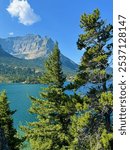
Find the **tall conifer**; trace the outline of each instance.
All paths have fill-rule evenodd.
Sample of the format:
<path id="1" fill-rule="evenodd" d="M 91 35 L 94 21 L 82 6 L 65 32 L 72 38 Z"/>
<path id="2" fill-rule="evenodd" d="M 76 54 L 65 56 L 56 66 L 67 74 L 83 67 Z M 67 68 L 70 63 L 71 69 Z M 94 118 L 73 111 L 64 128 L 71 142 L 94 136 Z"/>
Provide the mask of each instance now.
<path id="1" fill-rule="evenodd" d="M 43 75 L 40 80 L 45 86 L 46 84 L 46 86 L 41 93 L 41 98 L 39 99 L 32 97 L 31 96 L 32 106 L 30 109 L 30 112 L 37 115 L 37 121 L 28 124 L 28 127 L 22 127 L 22 128 L 25 133 L 25 137 L 30 144 L 32 149 L 35 150 L 58 150 L 67 148 L 70 144 L 71 140 L 71 136 L 69 134 L 70 119 L 71 113 L 72 105 L 69 101 L 69 97 L 66 93 L 65 95 L 64 87 L 65 77 L 63 74 L 61 66 L 60 55 L 60 51 L 58 47 L 58 43 L 56 43 L 53 51 L 48 58 L 45 64 L 45 69 Z"/>
<path id="2" fill-rule="evenodd" d="M 77 136 L 78 140 L 78 145 L 79 149 L 97 150 L 103 149 L 108 150 L 112 150 L 112 122 L 111 118 L 112 112 L 112 87 L 107 87 L 107 82 L 112 79 L 112 75 L 106 71 L 109 66 L 109 59 L 112 53 L 112 34 L 113 28 L 111 24 L 107 25 L 105 21 L 100 18 L 100 12 L 97 8 L 92 14 L 86 14 L 84 13 L 81 17 L 80 26 L 83 30 L 83 33 L 79 35 L 79 38 L 77 44 L 79 50 L 84 50 L 84 52 L 79 69 L 76 77 L 74 83 L 70 85 L 70 88 L 78 89 L 82 88 L 85 92 L 86 85 L 91 84 L 95 85 L 88 90 L 84 96 L 87 96 L 88 98 L 85 105 L 88 105 L 88 110 L 80 112 L 80 117 L 75 118 L 73 123 L 74 127 L 79 129 Z M 81 120 L 85 114 L 88 114 L 89 118 L 85 121 Z M 79 124 L 76 125 L 76 122 L 79 122 Z M 82 97 L 83 99 L 83 94 Z"/>
<path id="3" fill-rule="evenodd" d="M 12 116 L 15 112 L 16 111 L 11 111 L 9 107 L 9 104 L 6 93 L 5 91 L 4 91 L 0 93 L 0 127 L 3 131 L 6 141 L 6 143 L 8 146 L 10 150 L 19 150 L 21 141 L 18 137 L 17 139 L 17 135 L 15 134 L 17 134 L 16 129 L 14 129 L 13 125 L 13 121 Z"/>

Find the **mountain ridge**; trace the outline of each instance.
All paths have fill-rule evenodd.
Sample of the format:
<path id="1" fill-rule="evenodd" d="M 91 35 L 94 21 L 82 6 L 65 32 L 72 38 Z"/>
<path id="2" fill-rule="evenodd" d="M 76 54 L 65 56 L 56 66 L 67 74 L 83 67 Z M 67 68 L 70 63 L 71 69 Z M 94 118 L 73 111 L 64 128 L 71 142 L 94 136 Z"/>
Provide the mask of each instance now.
<path id="1" fill-rule="evenodd" d="M 3 39 L 4 38 L 0 38 L 0 46 L 1 44 L 0 51 L 0 64 L 1 68 L 5 68 L 0 70 L 2 75 L 3 77 L 3 73 L 1 72 L 5 71 L 8 75 L 8 70 L 12 71 L 14 76 L 17 76 L 18 72 L 22 74 L 22 70 L 25 74 L 29 75 L 28 71 L 29 72 L 31 72 L 36 78 L 36 75 L 41 75 L 39 74 L 35 74 L 43 71 L 43 65 L 48 56 L 52 51 L 55 43 L 54 42 L 52 39 L 47 37 L 43 38 L 39 35 L 34 35 L 30 34 L 25 36 L 10 37 Z M 74 62 L 65 56 L 61 53 L 61 57 L 62 67 L 64 72 L 67 76 L 71 76 L 75 74 L 78 67 L 78 65 Z M 9 73 L 8 78 L 10 78 L 9 75 L 10 75 Z"/>
<path id="2" fill-rule="evenodd" d="M 47 37 L 43 38 L 39 35 L 27 34 L 29 35 L 24 36 L 10 37 L 3 39 L 5 38 L 0 38 L 0 44 L 5 51 L 10 54 L 18 58 L 29 59 L 35 59 L 39 57 L 45 56 L 47 54 L 51 51 L 52 51 L 53 47 L 54 47 L 54 43 L 52 39 Z"/>

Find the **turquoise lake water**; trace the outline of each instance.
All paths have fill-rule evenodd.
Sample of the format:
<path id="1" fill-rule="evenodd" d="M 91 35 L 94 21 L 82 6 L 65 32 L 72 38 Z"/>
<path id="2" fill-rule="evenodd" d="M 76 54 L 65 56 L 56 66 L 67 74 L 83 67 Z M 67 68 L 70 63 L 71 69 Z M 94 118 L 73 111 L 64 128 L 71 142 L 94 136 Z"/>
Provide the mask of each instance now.
<path id="1" fill-rule="evenodd" d="M 11 110 L 17 110 L 15 114 L 13 115 L 14 123 L 14 127 L 17 128 L 18 128 L 19 125 L 24 124 L 25 126 L 26 122 L 34 121 L 35 120 L 35 116 L 34 116 L 28 112 L 29 108 L 30 108 L 31 102 L 29 98 L 29 96 L 39 97 L 39 94 L 42 89 L 43 85 L 39 84 L 0 84 L 0 91 L 2 90 L 6 90 L 9 102 L 10 102 L 10 106 Z"/>

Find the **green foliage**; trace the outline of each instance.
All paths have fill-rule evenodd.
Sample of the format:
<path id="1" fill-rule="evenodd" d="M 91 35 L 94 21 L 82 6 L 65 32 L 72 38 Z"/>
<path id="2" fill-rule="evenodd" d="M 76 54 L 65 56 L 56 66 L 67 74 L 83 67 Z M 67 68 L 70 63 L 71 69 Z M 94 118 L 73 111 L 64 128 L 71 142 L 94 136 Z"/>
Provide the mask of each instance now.
<path id="1" fill-rule="evenodd" d="M 21 141 L 17 136 L 17 132 L 16 131 L 13 127 L 13 121 L 12 116 L 15 112 L 16 111 L 11 111 L 9 107 L 9 103 L 7 99 L 7 96 L 5 91 L 4 91 L 0 93 L 0 127 L 3 129 L 5 136 L 6 139 L 10 150 L 19 150 L 20 145 Z"/>
<path id="2" fill-rule="evenodd" d="M 5 64 L 1 63 L 3 64 L 0 64 L 0 73 L 1 79 L 0 77 L 0 82 L 12 82 L 17 83 L 21 82 L 32 83 L 36 83 L 38 82 L 38 78 L 41 74 L 41 72 L 35 72 L 37 71 L 33 68 L 23 67 L 22 65 L 20 66 L 19 67 Z"/>
<path id="3" fill-rule="evenodd" d="M 112 43 L 108 42 L 112 37 L 112 25 L 106 25 L 104 20 L 101 20 L 100 17 L 100 13 L 98 9 L 97 9 L 91 14 L 90 15 L 84 14 L 81 17 L 81 27 L 83 28 L 84 32 L 84 33 L 79 35 L 79 38 L 77 43 L 78 47 L 80 50 L 85 49 L 85 50 L 79 69 L 80 70 L 77 76 L 78 80 L 78 85 L 82 85 L 90 81 L 92 83 L 102 83 L 106 81 L 106 78 L 108 78 L 108 76 L 104 70 L 108 67 L 108 59 L 110 56 L 112 52 Z M 94 72 L 94 76 L 93 74 Z"/>
<path id="4" fill-rule="evenodd" d="M 110 91 L 108 92 L 103 92 L 101 95 L 99 100 L 100 106 L 105 107 L 109 106 L 112 107 L 113 103 L 112 99 L 113 101 L 113 96 L 111 92 Z"/>
<path id="5" fill-rule="evenodd" d="M 16 58 L 9 54 L 4 51 L 0 45 L 0 82 L 24 82 L 26 81 L 28 83 L 36 83 L 37 81 L 37 77 L 41 75 L 41 72 L 40 72 L 38 67 L 36 67 L 36 62 L 31 61 L 33 60 L 28 60 L 20 59 Z"/>
<path id="6" fill-rule="evenodd" d="M 112 150 L 112 125 L 111 121 L 112 107 L 112 88 L 108 88 L 106 84 L 108 80 L 112 78 L 112 76 L 106 72 L 106 69 L 109 65 L 108 60 L 112 53 L 112 45 L 111 41 L 112 35 L 112 25 L 106 25 L 104 20 L 100 20 L 100 13 L 98 9 L 93 12 L 94 13 L 88 15 L 84 13 L 81 17 L 81 28 L 83 29 L 84 33 L 80 35 L 77 44 L 80 50 L 85 50 L 79 68 L 78 72 L 73 83 L 64 88 L 64 83 L 66 80 L 61 68 L 60 51 L 57 43 L 56 43 L 53 51 L 46 61 L 45 65 L 45 69 L 43 75 L 40 79 L 40 82 L 46 85 L 41 94 L 41 98 L 39 99 L 31 97 L 32 105 L 30 112 L 37 115 L 37 121 L 29 123 L 27 127 L 21 127 L 25 134 L 25 138 L 30 144 L 33 150 L 88 150 Z M 85 88 L 84 84 L 85 85 L 89 83 L 92 83 L 98 86 L 94 88 L 90 88 L 90 91 L 85 94 L 78 94 L 75 92 L 71 95 L 66 95 L 66 90 L 71 89 L 76 92 L 80 88 Z"/>
<path id="7" fill-rule="evenodd" d="M 104 129 L 101 136 L 101 142 L 103 146 L 104 150 L 108 150 L 108 147 L 110 150 L 110 145 L 109 141 L 111 141 L 113 137 L 112 133 L 106 133 L 108 132 Z"/>
<path id="8" fill-rule="evenodd" d="M 41 99 L 36 99 L 38 98 L 31 97 L 32 105 L 31 109 L 30 107 L 30 112 L 37 115 L 37 121 L 35 122 L 29 123 L 27 127 L 21 127 L 24 132 L 25 132 L 25 136 L 26 140 L 30 143 L 32 149 L 35 150 L 47 150 L 51 149 L 56 150 L 62 150 L 67 148 L 70 144 L 72 140 L 71 139 L 71 134 L 69 134 L 69 129 L 71 122 L 70 123 L 70 118 L 73 112 L 75 111 L 73 107 L 73 104 L 70 98 L 67 94 L 65 94 L 63 85 L 64 85 L 65 80 L 66 80 L 61 68 L 60 55 L 60 53 L 57 42 L 52 53 L 48 58 L 48 59 L 45 64 L 45 70 L 42 77 L 40 78 L 40 82 L 44 84 L 47 84 L 46 88 L 44 88 L 41 94 Z"/>
<path id="9" fill-rule="evenodd" d="M 108 60 L 112 53 L 112 45 L 111 41 L 112 35 L 112 25 L 106 25 L 105 21 L 100 18 L 100 12 L 97 8 L 92 14 L 83 14 L 81 17 L 80 25 L 84 32 L 84 33 L 80 34 L 77 44 L 79 49 L 85 51 L 81 60 L 81 63 L 79 67 L 78 73 L 75 78 L 74 83 L 69 85 L 68 88 L 72 89 L 77 90 L 81 87 L 83 88 L 89 83 L 95 84 L 95 88 L 90 88 L 90 91 L 81 96 L 82 100 L 87 96 L 88 100 L 86 102 L 86 110 L 82 111 L 80 105 L 76 108 L 81 111 L 78 112 L 79 115 L 74 117 L 72 124 L 73 126 L 73 132 L 75 131 L 74 135 L 77 143 L 77 149 L 86 150 L 86 149 L 91 150 L 112 150 L 112 125 L 111 121 L 112 107 L 112 88 L 108 88 L 106 84 L 108 80 L 112 78 L 112 76 L 106 72 L 106 69 L 109 65 Z"/>
<path id="10" fill-rule="evenodd" d="M 61 65 L 60 56 L 60 51 L 58 47 L 58 43 L 56 43 L 54 47 L 53 53 L 51 54 L 50 55 L 45 63 L 45 68 L 44 66 L 45 70 L 44 73 L 41 79 L 41 83 L 47 84 L 48 86 L 52 85 L 51 86 L 55 84 L 56 87 L 61 88 L 62 88 L 65 81 L 65 76 L 63 74 Z"/>

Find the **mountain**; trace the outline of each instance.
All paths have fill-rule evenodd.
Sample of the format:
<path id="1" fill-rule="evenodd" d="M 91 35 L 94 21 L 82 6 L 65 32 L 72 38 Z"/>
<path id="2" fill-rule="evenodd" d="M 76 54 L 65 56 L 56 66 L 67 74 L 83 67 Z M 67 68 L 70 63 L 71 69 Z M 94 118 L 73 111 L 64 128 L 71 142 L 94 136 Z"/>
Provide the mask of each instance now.
<path id="1" fill-rule="evenodd" d="M 3 76 L 12 81 L 13 80 L 14 82 L 13 76 L 18 77 L 17 81 L 18 80 L 23 81 L 31 74 L 31 80 L 33 80 L 37 76 L 41 75 L 41 73 L 43 70 L 43 64 L 46 59 L 47 59 L 48 55 L 52 52 L 54 45 L 54 41 L 50 38 L 47 37 L 43 38 L 41 36 L 37 35 L 30 34 L 25 36 L 12 37 L 4 38 L 6 39 L 0 38 L 0 81 L 1 79 L 1 75 L 3 78 Z M 78 67 L 78 65 L 68 58 L 61 54 L 61 58 L 63 70 L 66 75 L 67 73 L 67 76 L 71 76 L 74 75 Z"/>
<path id="2" fill-rule="evenodd" d="M 52 50 L 54 46 L 54 41 L 50 38 L 47 37 L 43 38 L 39 35 L 27 34 L 29 35 L 18 37 L 11 37 L 4 39 L 0 38 L 0 44 L 4 51 L 17 58 L 29 60 L 34 60 L 38 62 L 42 57 L 42 59 L 46 59 L 49 53 L 51 53 Z M 62 54 L 61 55 L 61 60 L 64 67 L 69 68 L 73 70 L 77 69 L 77 64 L 75 63 L 71 60 L 66 57 Z M 38 63 L 41 64 L 41 63 L 42 62 Z"/>
<path id="3" fill-rule="evenodd" d="M 6 39 L 0 39 L 0 44 L 5 51 L 10 54 L 18 58 L 27 59 L 35 59 L 40 57 L 44 57 L 48 55 L 52 50 L 54 46 L 54 43 L 51 38 L 46 38 L 48 37 L 42 38 L 42 37 L 38 35 L 28 34 L 29 35 L 18 37 L 10 37 Z"/>
<path id="4" fill-rule="evenodd" d="M 9 58 L 13 57 L 13 56 L 3 50 L 1 46 L 0 47 L 0 59 L 5 58 Z"/>

